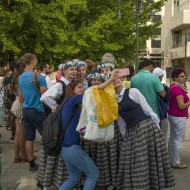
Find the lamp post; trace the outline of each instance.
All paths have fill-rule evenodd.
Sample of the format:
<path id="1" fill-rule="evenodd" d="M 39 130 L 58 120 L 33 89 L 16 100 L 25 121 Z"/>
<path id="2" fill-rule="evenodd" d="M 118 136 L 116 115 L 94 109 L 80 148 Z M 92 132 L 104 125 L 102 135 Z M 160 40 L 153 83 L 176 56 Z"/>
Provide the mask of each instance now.
<path id="1" fill-rule="evenodd" d="M 122 15 L 121 10 L 121 0 L 118 0 L 118 11 L 117 15 L 119 19 L 120 19 Z"/>
<path id="2" fill-rule="evenodd" d="M 138 70 L 139 63 L 138 56 L 138 49 L 139 51 L 138 44 L 139 28 L 139 17 L 141 10 L 142 12 L 144 8 L 143 5 L 143 0 L 136 0 L 136 52 L 135 57 L 136 55 L 135 70 L 137 74 Z M 154 14 L 154 12 L 152 9 L 150 13 L 150 18 L 153 18 Z M 153 5 L 154 1 L 155 0 L 151 0 L 151 5 Z"/>
<path id="3" fill-rule="evenodd" d="M 186 33 L 185 34 L 185 53 L 184 66 L 186 65 L 187 51 L 187 42 L 190 41 L 190 32 Z"/>
<path id="4" fill-rule="evenodd" d="M 139 66 L 138 61 L 138 41 L 139 29 L 139 25 L 138 21 L 139 23 L 139 18 L 140 10 L 141 10 L 144 8 L 142 7 L 143 5 L 141 0 L 136 0 L 136 52 L 135 57 L 136 55 L 135 70 L 137 74 L 138 70 L 138 64 Z"/>

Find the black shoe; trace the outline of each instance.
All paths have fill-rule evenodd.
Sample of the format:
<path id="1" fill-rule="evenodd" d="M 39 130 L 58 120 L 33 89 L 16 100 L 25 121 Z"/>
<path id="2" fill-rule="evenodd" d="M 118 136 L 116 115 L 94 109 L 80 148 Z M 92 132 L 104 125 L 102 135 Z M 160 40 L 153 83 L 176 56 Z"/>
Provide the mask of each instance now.
<path id="1" fill-rule="evenodd" d="M 109 185 L 107 188 L 107 190 L 116 190 L 116 187 L 112 185 Z"/>
<path id="2" fill-rule="evenodd" d="M 36 163 L 36 166 L 35 167 L 31 167 L 29 168 L 29 172 L 37 172 L 39 167 Z"/>
<path id="3" fill-rule="evenodd" d="M 11 143 L 15 142 L 14 141 L 14 137 L 11 137 L 9 141 Z"/>
<path id="4" fill-rule="evenodd" d="M 39 181 L 37 183 L 37 187 L 41 188 L 41 190 L 43 190 L 43 183 Z"/>

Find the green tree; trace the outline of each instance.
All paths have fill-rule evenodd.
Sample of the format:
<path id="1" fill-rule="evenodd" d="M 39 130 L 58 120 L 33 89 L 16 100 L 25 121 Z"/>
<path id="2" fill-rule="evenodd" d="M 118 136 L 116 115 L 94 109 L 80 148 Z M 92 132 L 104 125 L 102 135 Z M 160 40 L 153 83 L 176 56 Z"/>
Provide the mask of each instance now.
<path id="1" fill-rule="evenodd" d="M 32 52 L 36 54 L 39 60 L 45 60 L 54 63 L 60 62 L 65 59 L 74 58 L 100 60 L 101 56 L 106 52 L 111 52 L 117 57 L 123 58 L 126 60 L 134 60 L 135 54 L 135 11 L 136 9 L 134 0 L 122 0 L 121 8 L 122 16 L 119 20 L 117 16 L 118 6 L 117 0 L 1 0 L 0 7 L 0 50 L 1 61 L 4 59 L 6 54 L 9 59 L 17 58 L 27 52 Z M 146 21 L 150 21 L 150 11 L 153 10 L 155 12 L 159 11 L 164 4 L 164 0 L 160 0 L 151 4 L 151 0 L 146 0 L 144 3 L 145 10 L 140 14 L 139 21 L 139 52 L 142 52 L 146 47 L 146 40 L 151 37 L 155 37 L 155 28 L 161 24 L 160 22 L 153 23 L 148 25 Z"/>

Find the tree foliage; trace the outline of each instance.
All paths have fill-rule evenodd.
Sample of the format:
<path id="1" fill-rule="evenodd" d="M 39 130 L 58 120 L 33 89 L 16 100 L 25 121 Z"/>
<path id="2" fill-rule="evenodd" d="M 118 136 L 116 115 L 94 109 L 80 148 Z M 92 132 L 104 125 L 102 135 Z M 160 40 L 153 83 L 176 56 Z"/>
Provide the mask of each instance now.
<path id="1" fill-rule="evenodd" d="M 111 52 L 117 57 L 123 58 L 127 60 L 133 60 L 135 56 L 135 41 L 136 37 L 135 30 L 136 26 L 135 21 L 136 1 L 132 0 L 122 0 L 121 7 L 122 16 L 119 20 L 117 16 L 118 8 L 118 0 L 0 0 L 0 51 L 1 61 L 5 59 L 5 55 L 10 54 L 16 59 L 20 56 L 27 52 L 31 52 L 37 55 L 39 60 L 45 60 L 54 63 L 60 62 L 65 59 L 72 58 L 78 58 L 83 59 L 90 58 L 94 60 L 100 60 L 101 56 L 106 52 Z M 148 25 L 146 21 L 150 21 L 150 11 L 158 12 L 164 4 L 164 0 L 160 0 L 151 4 L 152 0 L 146 0 L 144 3 L 144 9 L 139 18 L 139 52 L 142 52 L 146 47 L 146 40 L 151 37 L 155 37 L 155 28 L 161 24 L 160 22 L 153 23 Z"/>

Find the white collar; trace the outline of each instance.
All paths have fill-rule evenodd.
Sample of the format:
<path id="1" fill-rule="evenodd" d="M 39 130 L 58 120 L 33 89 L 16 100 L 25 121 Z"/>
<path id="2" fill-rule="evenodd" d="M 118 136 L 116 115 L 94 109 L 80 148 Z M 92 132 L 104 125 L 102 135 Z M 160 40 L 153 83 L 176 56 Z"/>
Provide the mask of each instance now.
<path id="1" fill-rule="evenodd" d="M 118 103 L 122 101 L 124 93 L 126 89 L 127 88 L 123 87 L 120 93 L 121 94 L 116 95 L 116 96 Z"/>
<path id="2" fill-rule="evenodd" d="M 62 80 L 66 85 L 66 86 L 71 82 L 69 80 L 62 76 L 60 80 Z"/>
<path id="3" fill-rule="evenodd" d="M 117 96 L 123 96 L 126 89 L 124 86 L 118 95 L 117 93 Z"/>

